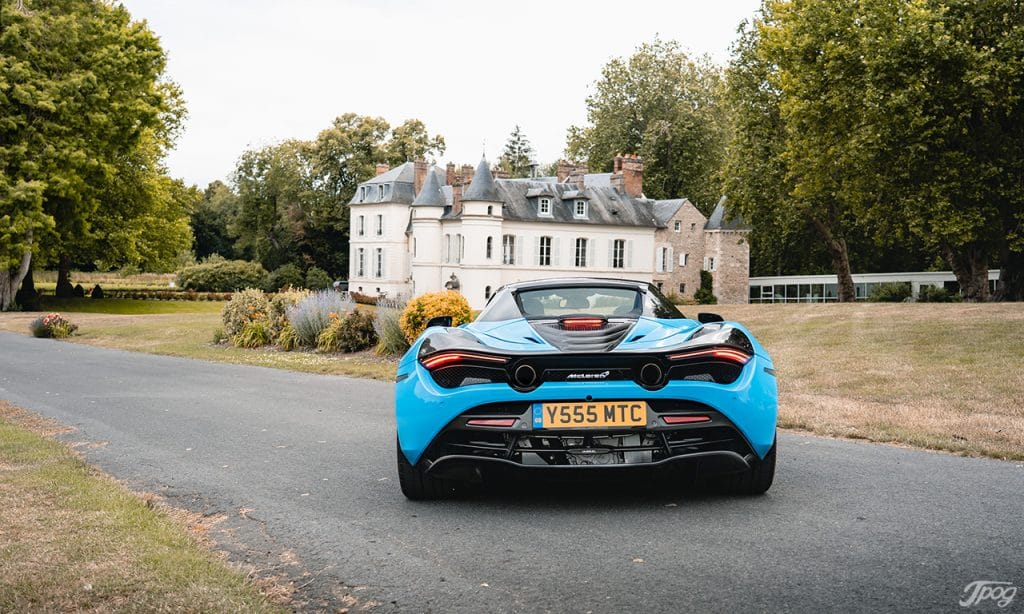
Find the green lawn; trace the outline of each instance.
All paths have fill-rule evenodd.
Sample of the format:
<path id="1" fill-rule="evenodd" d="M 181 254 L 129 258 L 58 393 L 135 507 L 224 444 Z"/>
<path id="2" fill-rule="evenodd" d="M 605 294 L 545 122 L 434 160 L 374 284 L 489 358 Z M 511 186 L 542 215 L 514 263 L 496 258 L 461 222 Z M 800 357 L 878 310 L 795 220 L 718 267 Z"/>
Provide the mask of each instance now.
<path id="1" fill-rule="evenodd" d="M 62 444 L 38 434 L 39 430 L 57 431 L 54 425 L 0 402 L 0 612 L 112 611 L 285 612 L 258 591 L 241 571 L 230 567 L 190 533 L 181 513 L 132 494 L 110 478 L 93 469 Z"/>
<path id="2" fill-rule="evenodd" d="M 197 301 L 153 301 L 122 299 L 55 299 L 48 297 L 45 307 L 51 311 L 59 311 L 79 326 L 79 332 L 69 341 L 91 345 L 221 362 L 262 366 L 315 373 L 394 380 L 396 361 L 376 356 L 372 351 L 349 354 L 322 354 L 309 351 L 284 352 L 272 349 L 250 350 L 212 343 L 214 332 L 221 326 L 220 313 L 225 303 Z M 27 334 L 29 325 L 40 313 L 0 313 L 0 329 Z M 371 309 L 361 305 L 359 309 Z"/>

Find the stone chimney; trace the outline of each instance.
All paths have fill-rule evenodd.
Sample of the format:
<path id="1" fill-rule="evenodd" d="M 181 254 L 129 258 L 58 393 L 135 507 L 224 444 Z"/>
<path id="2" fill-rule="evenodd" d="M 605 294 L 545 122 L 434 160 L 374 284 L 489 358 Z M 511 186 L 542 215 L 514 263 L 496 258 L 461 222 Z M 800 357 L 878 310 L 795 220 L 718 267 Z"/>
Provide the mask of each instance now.
<path id="1" fill-rule="evenodd" d="M 635 154 L 617 155 L 614 160 L 613 173 L 611 177 L 611 184 L 613 188 L 632 197 L 638 198 L 643 195 L 643 163 L 641 158 Z"/>
<path id="2" fill-rule="evenodd" d="M 496 167 L 492 169 L 492 174 L 495 179 L 507 179 L 511 177 L 511 173 L 500 168 L 500 167 Z"/>
<path id="3" fill-rule="evenodd" d="M 559 160 L 556 171 L 557 182 L 562 183 L 567 179 L 574 167 L 575 166 L 564 160 Z"/>
<path id="4" fill-rule="evenodd" d="M 465 164 L 456 170 L 456 166 L 452 163 L 448 163 L 447 174 L 449 179 L 449 183 L 452 187 L 452 215 L 456 216 L 462 213 L 462 195 L 471 182 L 475 172 L 472 165 Z"/>
<path id="5" fill-rule="evenodd" d="M 576 185 L 577 189 L 582 190 L 585 186 L 585 175 L 589 170 L 586 166 L 580 165 L 574 165 L 568 177 L 568 182 Z"/>
<path id="6" fill-rule="evenodd" d="M 445 185 L 454 186 L 456 179 L 456 168 L 454 163 L 450 162 L 446 165 L 446 181 Z"/>
<path id="7" fill-rule="evenodd" d="M 375 175 L 378 176 L 390 170 L 389 165 L 385 163 L 376 163 Z"/>
<path id="8" fill-rule="evenodd" d="M 429 166 L 425 160 L 419 159 L 414 162 L 414 193 L 418 195 L 426 179 L 429 170 Z"/>

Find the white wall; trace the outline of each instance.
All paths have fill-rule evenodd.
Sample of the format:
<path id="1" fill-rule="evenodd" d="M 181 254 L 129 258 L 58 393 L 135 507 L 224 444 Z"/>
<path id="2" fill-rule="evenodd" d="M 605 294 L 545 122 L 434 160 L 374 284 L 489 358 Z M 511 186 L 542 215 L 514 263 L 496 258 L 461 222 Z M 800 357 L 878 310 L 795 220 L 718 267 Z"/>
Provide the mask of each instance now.
<path id="1" fill-rule="evenodd" d="M 409 206 L 402 204 L 375 203 L 371 204 L 352 204 L 350 214 L 350 257 L 349 286 L 351 290 L 369 294 L 386 293 L 392 295 L 405 292 L 409 275 L 408 250 L 405 230 L 408 224 Z M 366 264 L 362 275 L 358 275 L 358 252 L 360 248 L 365 250 Z M 383 268 L 378 277 L 377 271 L 376 252 L 378 248 L 383 250 Z M 383 216 L 382 234 L 377 234 L 377 215 Z M 359 216 L 364 218 L 364 235 L 359 235 Z"/>

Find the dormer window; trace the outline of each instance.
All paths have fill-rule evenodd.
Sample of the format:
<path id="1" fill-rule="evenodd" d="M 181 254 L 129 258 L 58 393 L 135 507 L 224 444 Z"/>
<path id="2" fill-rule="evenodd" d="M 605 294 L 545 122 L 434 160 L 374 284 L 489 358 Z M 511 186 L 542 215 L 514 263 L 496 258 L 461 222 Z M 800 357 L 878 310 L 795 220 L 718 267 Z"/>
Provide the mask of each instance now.
<path id="1" fill-rule="evenodd" d="M 548 198 L 540 198 L 538 201 L 538 215 L 543 216 L 552 216 L 551 209 L 551 200 Z"/>
<path id="2" fill-rule="evenodd" d="M 367 190 L 367 186 L 362 186 L 360 187 L 359 196 L 359 202 L 364 202 L 366 198 Z"/>
<path id="3" fill-rule="evenodd" d="M 379 184 L 381 185 L 378 185 L 378 202 L 383 201 L 384 199 L 385 186 L 383 184 Z"/>
<path id="4" fill-rule="evenodd" d="M 576 200 L 574 203 L 574 217 L 578 219 L 587 219 L 587 200 Z"/>

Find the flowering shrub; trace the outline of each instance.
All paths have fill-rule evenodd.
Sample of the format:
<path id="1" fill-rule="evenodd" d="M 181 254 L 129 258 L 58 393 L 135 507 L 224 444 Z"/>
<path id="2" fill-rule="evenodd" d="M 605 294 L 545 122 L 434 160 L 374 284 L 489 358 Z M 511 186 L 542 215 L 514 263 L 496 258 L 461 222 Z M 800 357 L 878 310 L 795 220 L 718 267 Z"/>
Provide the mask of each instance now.
<path id="1" fill-rule="evenodd" d="M 289 290 L 291 291 L 280 292 L 272 296 L 269 300 L 269 313 L 271 333 L 275 339 L 279 336 L 288 324 L 287 315 L 288 310 L 310 295 L 310 292 L 303 290 Z"/>
<path id="2" fill-rule="evenodd" d="M 269 327 L 270 315 L 270 302 L 261 290 L 251 288 L 236 293 L 223 309 L 221 315 L 225 333 L 228 337 L 233 339 L 248 323 L 259 320 L 265 321 Z"/>
<path id="3" fill-rule="evenodd" d="M 284 326 L 280 331 L 277 337 L 277 345 L 284 351 L 292 351 L 298 347 L 298 339 L 294 329 L 291 324 L 286 322 Z"/>
<path id="4" fill-rule="evenodd" d="M 31 333 L 34 337 L 45 338 L 66 338 L 77 332 L 78 326 L 70 322 L 58 313 L 49 313 L 36 319 L 30 324 Z"/>
<path id="5" fill-rule="evenodd" d="M 320 334 L 331 324 L 332 315 L 339 320 L 355 310 L 355 304 L 346 293 L 339 293 L 332 290 L 325 290 L 309 294 L 286 312 L 288 321 L 295 330 L 296 336 L 300 345 L 308 347 L 316 347 Z"/>
<path id="6" fill-rule="evenodd" d="M 427 293 L 415 298 L 410 301 L 401 315 L 399 323 L 407 341 L 411 344 L 425 329 L 428 321 L 434 317 L 443 316 L 452 316 L 454 327 L 472 321 L 472 312 L 467 300 L 461 293 L 449 290 L 443 292 Z"/>
<path id="7" fill-rule="evenodd" d="M 373 325 L 373 317 L 365 312 L 357 310 L 343 316 L 332 313 L 328 325 L 319 335 L 317 339 L 317 349 L 322 352 L 350 352 L 363 350 L 373 345 L 376 341 L 376 336 Z"/>
<path id="8" fill-rule="evenodd" d="M 400 318 L 406 306 L 406 301 L 393 299 L 380 299 L 377 304 L 373 326 L 378 339 L 377 352 L 383 355 L 401 355 L 409 348 L 409 344 L 400 325 Z"/>

